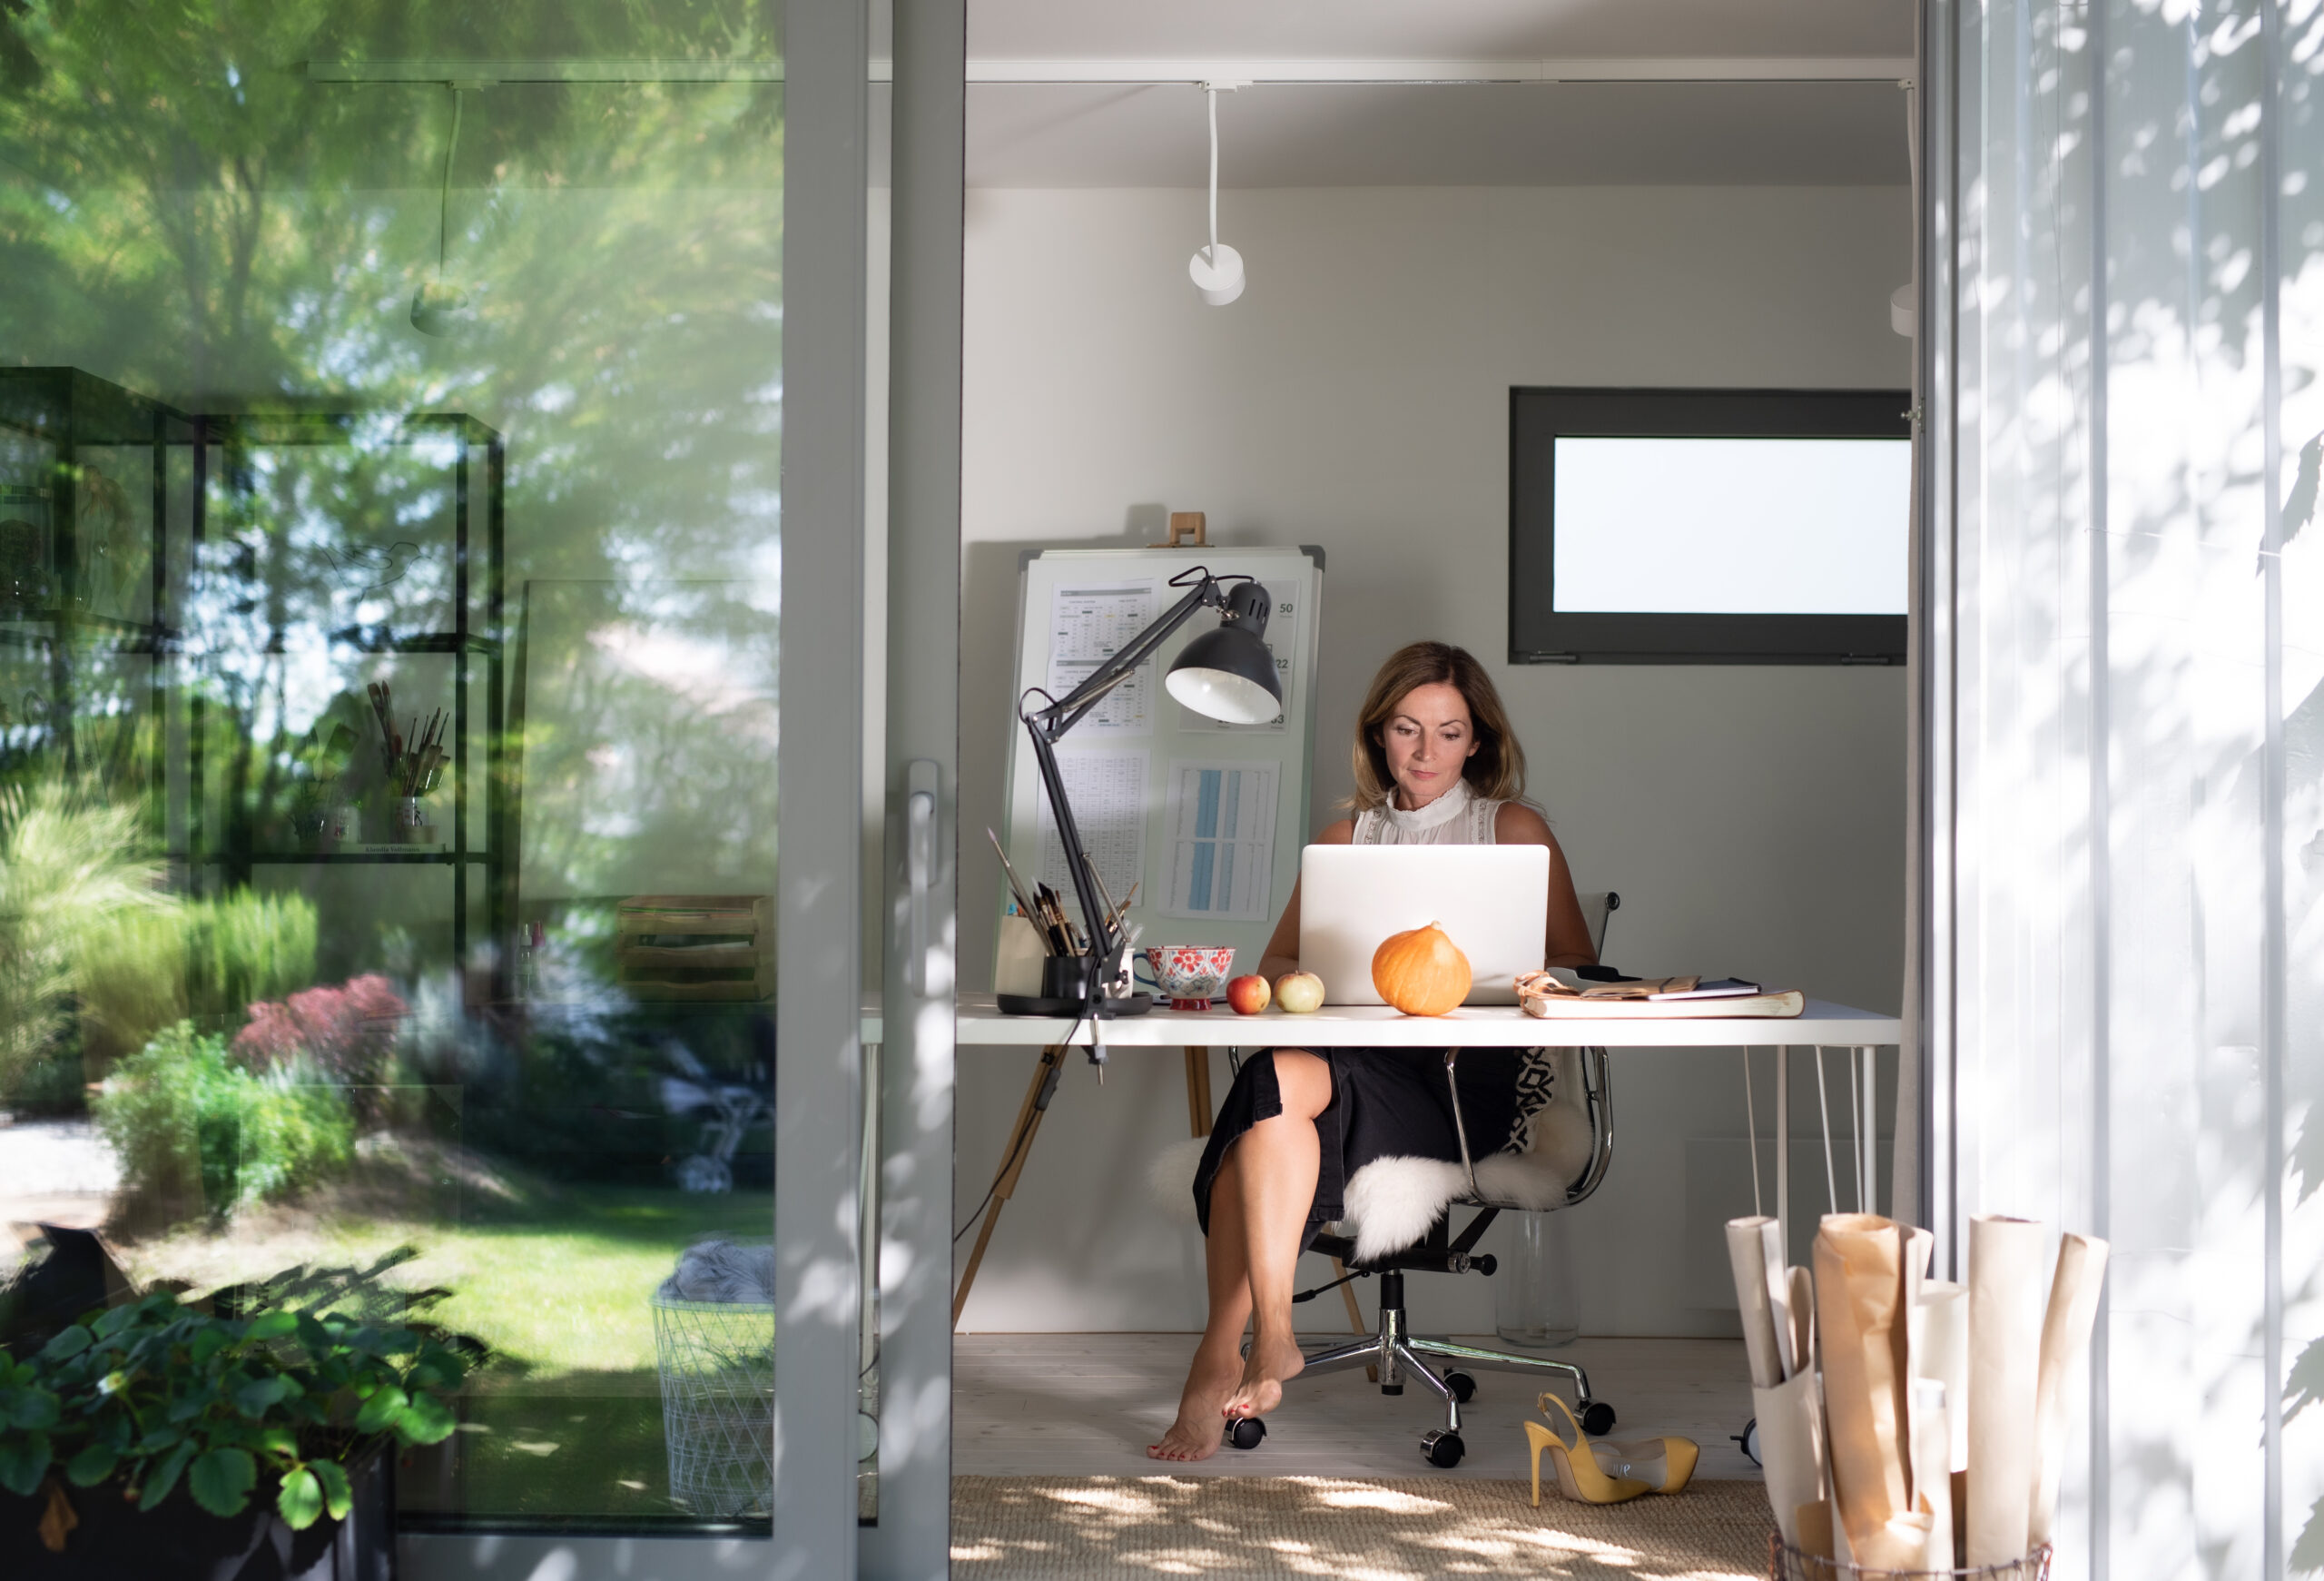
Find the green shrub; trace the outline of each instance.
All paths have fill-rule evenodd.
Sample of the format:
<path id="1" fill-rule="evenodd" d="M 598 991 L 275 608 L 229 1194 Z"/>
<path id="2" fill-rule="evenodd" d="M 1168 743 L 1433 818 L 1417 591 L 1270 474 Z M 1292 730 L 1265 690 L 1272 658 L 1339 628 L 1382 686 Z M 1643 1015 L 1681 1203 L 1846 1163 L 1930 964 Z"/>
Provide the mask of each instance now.
<path id="1" fill-rule="evenodd" d="M 340 1170 L 349 1161 L 355 1130 L 343 1095 L 331 1084 L 297 1079 L 306 1072 L 295 1064 L 255 1074 L 231 1060 L 223 1036 L 202 1034 L 182 1021 L 118 1066 L 92 1102 L 94 1116 L 122 1162 L 124 1199 L 137 1209 L 168 1210 L 197 1201 L 221 1216 L 254 1202 L 281 1198 Z"/>
<path id="2" fill-rule="evenodd" d="M 131 807 L 89 803 L 61 784 L 49 781 L 31 790 L 0 790 L 0 1095 L 9 1092 L 26 1070 L 51 1052 L 68 1031 L 69 1012 L 88 942 L 139 929 L 143 921 L 175 905 L 160 889 L 161 865 L 136 855 L 141 846 L 137 815 Z"/>
<path id="3" fill-rule="evenodd" d="M 73 977 L 82 1011 L 84 1048 L 99 1073 L 114 1059 L 141 1047 L 179 1020 L 191 1018 L 206 1026 L 239 1019 L 253 1002 L 280 997 L 311 983 L 315 970 L 318 918 L 310 903 L 298 894 L 273 896 L 241 890 L 224 896 L 146 909 L 89 932 L 74 953 Z"/>

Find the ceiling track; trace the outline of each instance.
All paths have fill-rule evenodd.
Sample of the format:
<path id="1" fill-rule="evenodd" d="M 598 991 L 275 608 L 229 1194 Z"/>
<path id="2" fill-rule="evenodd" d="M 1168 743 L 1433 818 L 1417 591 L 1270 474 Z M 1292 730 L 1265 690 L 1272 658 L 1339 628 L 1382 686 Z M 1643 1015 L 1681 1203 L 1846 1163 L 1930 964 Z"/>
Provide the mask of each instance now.
<path id="1" fill-rule="evenodd" d="M 1515 60 L 1228 60 L 1225 59 L 1043 60 L 972 59 L 967 63 L 967 81 L 974 85 L 1255 86 L 1459 86 L 1609 84 L 1905 83 L 1914 75 L 1912 57 L 1656 57 Z M 709 61 L 416 59 L 306 63 L 311 82 L 356 85 L 437 84 L 482 85 L 779 83 L 784 79 L 781 60 Z M 871 63 L 871 81 L 891 82 L 893 63 L 877 58 Z"/>

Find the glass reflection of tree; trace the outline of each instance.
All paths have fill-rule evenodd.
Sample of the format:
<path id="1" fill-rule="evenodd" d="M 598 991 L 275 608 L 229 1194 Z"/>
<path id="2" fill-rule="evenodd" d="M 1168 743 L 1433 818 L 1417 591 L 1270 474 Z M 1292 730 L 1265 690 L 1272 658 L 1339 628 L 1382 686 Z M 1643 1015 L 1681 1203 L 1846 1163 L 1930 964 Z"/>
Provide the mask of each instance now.
<path id="1" fill-rule="evenodd" d="M 196 410 L 470 411 L 510 435 L 510 589 L 531 577 L 628 581 L 669 572 L 772 581 L 779 494 L 781 101 L 777 84 L 534 84 L 472 95 L 453 179 L 451 252 L 480 301 L 475 332 L 448 341 L 415 334 L 404 308 L 435 260 L 435 182 L 447 122 L 440 87 L 315 84 L 302 70 L 307 59 L 701 59 L 773 55 L 767 8 L 746 0 L 608 0 L 606 4 L 429 5 L 23 0 L 0 11 L 0 357 L 72 364 Z M 326 469 L 238 456 L 241 519 L 215 521 L 191 620 L 203 678 L 245 741 L 296 740 L 334 694 L 360 683 L 359 655 L 338 635 L 448 589 L 424 563 L 387 577 L 442 482 L 395 445 L 352 444 Z M 247 805 L 277 805 L 288 760 L 263 749 L 251 762 Z M 606 699 L 642 741 L 660 720 L 651 687 Z"/>

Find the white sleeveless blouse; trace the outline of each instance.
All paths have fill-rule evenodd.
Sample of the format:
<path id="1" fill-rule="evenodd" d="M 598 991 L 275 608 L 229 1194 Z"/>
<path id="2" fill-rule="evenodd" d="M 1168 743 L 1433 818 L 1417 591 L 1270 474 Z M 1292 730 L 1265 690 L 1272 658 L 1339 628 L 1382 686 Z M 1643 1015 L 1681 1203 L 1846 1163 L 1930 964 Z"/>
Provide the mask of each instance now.
<path id="1" fill-rule="evenodd" d="M 1361 845 L 1496 844 L 1496 818 L 1503 801 L 1478 796 L 1464 777 L 1451 789 L 1417 811 L 1404 811 L 1394 805 L 1393 794 L 1390 802 L 1357 814 L 1351 843 Z"/>

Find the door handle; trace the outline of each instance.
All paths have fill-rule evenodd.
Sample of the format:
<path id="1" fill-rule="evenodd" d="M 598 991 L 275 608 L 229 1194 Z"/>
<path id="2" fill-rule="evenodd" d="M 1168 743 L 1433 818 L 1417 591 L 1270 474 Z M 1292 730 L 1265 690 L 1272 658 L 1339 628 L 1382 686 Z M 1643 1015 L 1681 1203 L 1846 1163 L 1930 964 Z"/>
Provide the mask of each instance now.
<path id="1" fill-rule="evenodd" d="M 929 901 L 935 865 L 936 781 L 937 765 L 925 759 L 914 761 L 907 771 L 910 787 L 905 811 L 905 860 L 908 897 L 905 981 L 911 992 L 921 996 L 929 993 Z"/>

